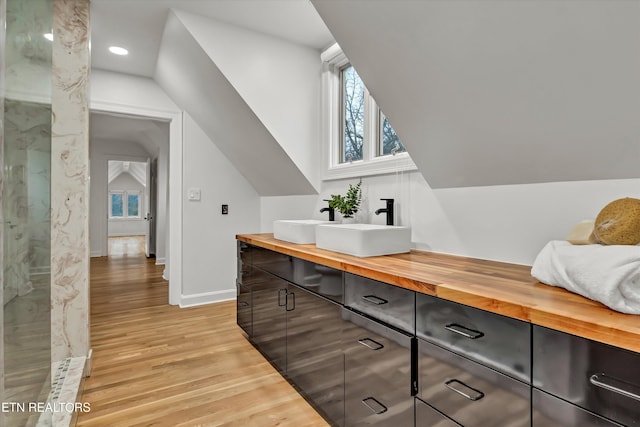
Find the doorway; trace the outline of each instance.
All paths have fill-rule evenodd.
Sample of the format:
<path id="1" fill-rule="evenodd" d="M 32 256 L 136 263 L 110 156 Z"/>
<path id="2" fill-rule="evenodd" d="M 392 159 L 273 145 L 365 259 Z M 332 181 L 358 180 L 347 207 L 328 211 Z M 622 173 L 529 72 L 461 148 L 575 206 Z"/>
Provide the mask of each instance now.
<path id="1" fill-rule="evenodd" d="M 92 120 L 91 185 L 90 227 L 91 241 L 91 257 L 107 256 L 107 227 L 106 214 L 101 217 L 101 212 L 106 212 L 106 185 L 101 185 L 99 181 L 100 177 L 106 176 L 107 160 L 136 160 L 117 158 L 119 155 L 110 155 L 123 147 L 131 148 L 141 144 L 137 142 L 131 142 L 131 135 L 135 134 L 139 136 L 136 132 L 120 132 L 123 128 L 119 119 L 144 120 L 158 126 L 165 128 L 164 137 L 165 144 L 160 147 L 155 165 L 158 187 L 156 205 L 158 207 L 156 217 L 156 263 L 160 264 L 164 263 L 163 278 L 169 281 L 169 304 L 176 305 L 180 303 L 182 282 L 182 200 L 183 196 L 182 179 L 182 152 L 183 146 L 182 123 L 182 113 L 178 111 L 160 111 L 152 109 L 107 102 L 91 101 L 90 106 L 92 119 L 99 116 L 113 119 L 110 124 L 103 124 L 102 131 L 98 132 L 97 123 Z M 107 143 L 106 148 L 96 150 L 95 140 L 102 136 L 113 143 Z M 96 197 L 96 191 L 102 191 L 104 197 Z M 145 155 L 141 160 L 151 157 L 153 166 L 154 156 Z M 164 242 L 164 255 L 160 250 Z M 141 142 L 149 141 L 149 138 L 143 138 Z"/>
<path id="2" fill-rule="evenodd" d="M 109 245 L 107 256 L 112 254 L 112 241 L 117 238 L 130 238 L 137 237 L 141 239 L 143 252 L 147 258 L 156 258 L 156 229 L 155 225 L 157 192 L 156 184 L 157 180 L 151 159 L 147 159 L 145 162 L 116 160 L 108 160 L 107 181 L 107 214 L 108 218 L 107 235 Z M 129 241 L 126 239 L 120 239 L 116 241 Z M 153 159 L 156 164 L 157 159 Z"/>

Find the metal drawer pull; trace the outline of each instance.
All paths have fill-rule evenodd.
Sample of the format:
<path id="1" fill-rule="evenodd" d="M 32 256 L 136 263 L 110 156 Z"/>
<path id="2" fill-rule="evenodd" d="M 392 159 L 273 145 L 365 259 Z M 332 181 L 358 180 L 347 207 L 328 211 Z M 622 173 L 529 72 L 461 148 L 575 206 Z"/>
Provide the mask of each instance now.
<path id="1" fill-rule="evenodd" d="M 278 290 L 278 300 L 277 302 L 279 307 L 282 307 L 287 305 L 287 299 L 286 297 L 288 292 L 286 288 L 282 288 Z M 283 303 L 282 304 L 281 295 L 284 290 L 285 298 L 285 302 Z"/>
<path id="2" fill-rule="evenodd" d="M 366 295 L 362 296 L 362 299 L 370 303 L 377 305 L 382 305 L 388 303 L 388 300 L 378 297 L 374 295 Z"/>
<path id="3" fill-rule="evenodd" d="M 238 301 L 238 306 L 241 307 L 248 307 L 249 305 L 249 303 L 245 301 Z"/>
<path id="4" fill-rule="evenodd" d="M 362 402 L 365 406 L 371 410 L 375 415 L 381 414 L 387 411 L 387 408 L 373 397 L 368 397 L 364 399 L 363 398 Z M 375 404 L 380 408 L 378 409 L 377 409 L 372 406 L 371 406 L 369 402 L 375 402 Z"/>
<path id="5" fill-rule="evenodd" d="M 445 329 L 470 339 L 477 339 L 483 337 L 484 333 L 463 326 L 455 323 L 445 325 Z"/>
<path id="6" fill-rule="evenodd" d="M 604 373 L 592 374 L 590 378 L 590 383 L 596 386 L 633 399 L 640 401 L 640 388 L 639 386 L 608 376 Z M 638 390 L 638 392 L 634 392 L 627 390 L 630 388 Z M 626 386 L 627 389 L 621 388 Z"/>
<path id="7" fill-rule="evenodd" d="M 372 350 L 379 350 L 385 347 L 384 346 L 384 345 L 372 339 L 368 338 L 365 338 L 358 340 L 358 343 Z M 373 345 L 369 344 L 373 342 Z"/>
<path id="8" fill-rule="evenodd" d="M 456 379 L 452 379 L 445 382 L 445 386 L 455 392 L 472 401 L 478 401 L 484 397 L 484 393 L 467 385 L 461 381 Z M 455 383 L 459 384 L 468 389 L 476 393 L 477 395 L 473 396 L 461 390 L 453 387 L 454 382 Z"/>
<path id="9" fill-rule="evenodd" d="M 291 311 L 295 310 L 295 293 L 293 292 L 288 292 L 285 304 L 285 310 L 287 311 Z M 293 307 L 289 308 L 289 296 L 291 296 L 292 306 Z"/>

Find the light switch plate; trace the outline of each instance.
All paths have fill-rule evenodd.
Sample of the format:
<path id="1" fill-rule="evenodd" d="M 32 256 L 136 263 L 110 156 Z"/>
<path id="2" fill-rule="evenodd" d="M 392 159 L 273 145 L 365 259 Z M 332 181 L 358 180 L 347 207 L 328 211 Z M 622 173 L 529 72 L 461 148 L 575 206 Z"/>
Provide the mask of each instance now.
<path id="1" fill-rule="evenodd" d="M 201 189 L 197 188 L 190 188 L 188 191 L 188 200 L 193 201 L 200 201 L 201 199 Z"/>

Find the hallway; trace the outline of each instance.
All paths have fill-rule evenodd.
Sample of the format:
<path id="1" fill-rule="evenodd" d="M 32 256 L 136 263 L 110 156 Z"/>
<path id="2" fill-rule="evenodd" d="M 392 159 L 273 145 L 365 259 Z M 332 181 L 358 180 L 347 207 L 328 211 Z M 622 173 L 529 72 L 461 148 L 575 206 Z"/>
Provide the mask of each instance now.
<path id="1" fill-rule="evenodd" d="M 326 424 L 322 419 L 250 344 L 235 323 L 235 301 L 182 309 L 167 304 L 168 284 L 161 276 L 163 268 L 142 256 L 124 255 L 91 259 L 91 345 L 93 351 L 93 369 L 86 381 L 81 402 L 90 402 L 91 412 L 79 414 L 77 426 L 122 426 L 145 425 L 170 426 L 322 426 Z"/>

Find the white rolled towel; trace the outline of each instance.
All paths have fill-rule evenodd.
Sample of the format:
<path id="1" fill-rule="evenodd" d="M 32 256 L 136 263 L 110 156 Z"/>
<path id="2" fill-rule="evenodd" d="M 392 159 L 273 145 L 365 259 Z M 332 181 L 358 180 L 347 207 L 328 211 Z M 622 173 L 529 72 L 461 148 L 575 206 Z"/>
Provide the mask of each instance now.
<path id="1" fill-rule="evenodd" d="M 562 287 L 568 290 L 604 304 L 610 308 L 617 311 L 630 314 L 640 314 L 640 246 L 616 245 L 606 246 L 594 244 L 575 246 L 566 241 L 550 241 L 541 251 L 536 258 L 531 271 L 532 276 L 541 282 L 553 286 Z"/>

